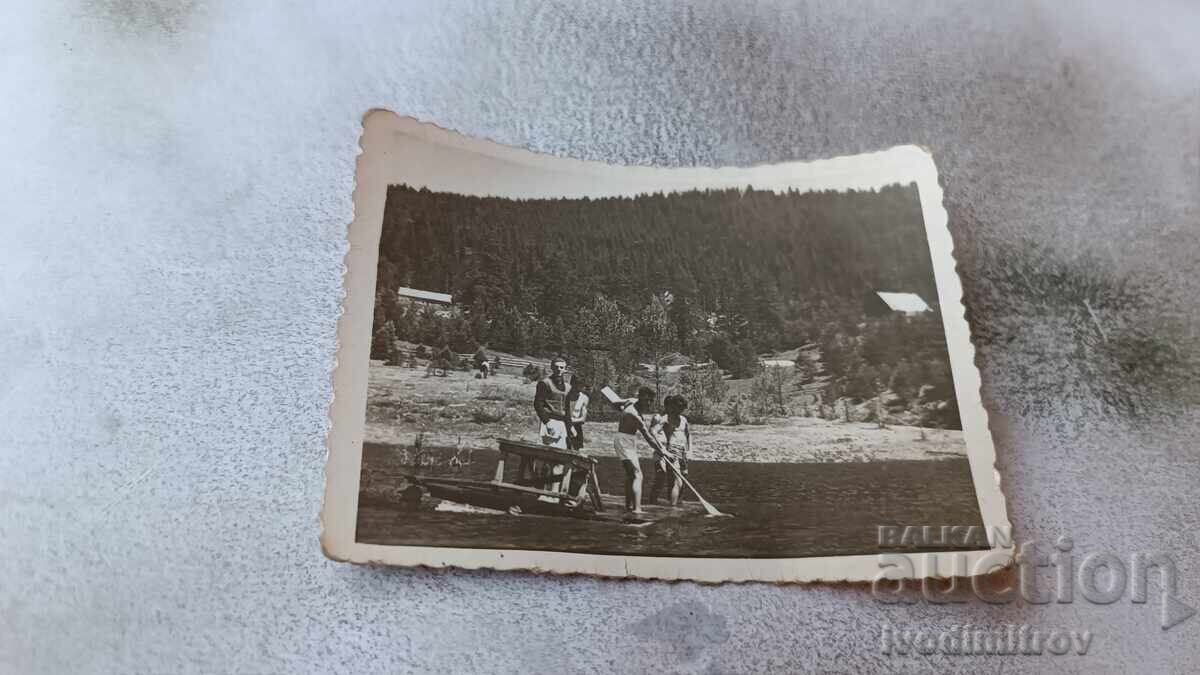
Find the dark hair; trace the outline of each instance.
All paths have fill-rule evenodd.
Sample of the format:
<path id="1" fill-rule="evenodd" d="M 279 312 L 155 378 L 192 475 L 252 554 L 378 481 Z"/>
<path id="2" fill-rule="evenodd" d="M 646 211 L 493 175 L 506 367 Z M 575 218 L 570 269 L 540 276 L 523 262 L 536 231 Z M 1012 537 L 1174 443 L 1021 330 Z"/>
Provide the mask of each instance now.
<path id="1" fill-rule="evenodd" d="M 688 407 L 688 402 L 686 398 L 680 395 L 672 395 L 665 398 L 663 404 L 665 409 L 670 410 L 675 407 L 679 412 L 683 412 Z"/>
<path id="2" fill-rule="evenodd" d="M 654 390 L 645 386 L 643 386 L 638 388 L 637 395 L 637 399 L 642 400 L 648 399 L 652 400 L 657 396 Z"/>

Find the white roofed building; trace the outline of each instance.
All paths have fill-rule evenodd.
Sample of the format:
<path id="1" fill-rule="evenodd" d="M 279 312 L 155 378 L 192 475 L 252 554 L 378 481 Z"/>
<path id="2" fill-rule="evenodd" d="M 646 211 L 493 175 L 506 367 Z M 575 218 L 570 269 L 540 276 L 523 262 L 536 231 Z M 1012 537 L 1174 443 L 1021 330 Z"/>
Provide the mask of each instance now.
<path id="1" fill-rule="evenodd" d="M 898 313 L 908 316 L 914 316 L 931 310 L 928 304 L 917 294 L 906 292 L 896 292 L 878 291 L 868 297 L 866 309 L 867 313 L 874 316 L 881 316 L 893 313 Z"/>
<path id="2" fill-rule="evenodd" d="M 452 295 L 444 293 L 404 287 L 399 287 L 394 290 L 399 304 L 420 303 L 436 306 L 430 308 L 434 316 L 441 318 L 450 318 L 461 314 L 461 309 L 453 303 Z"/>
<path id="3" fill-rule="evenodd" d="M 452 296 L 449 294 L 402 287 L 396 289 L 397 296 L 405 297 L 420 301 L 448 305 L 453 305 Z"/>

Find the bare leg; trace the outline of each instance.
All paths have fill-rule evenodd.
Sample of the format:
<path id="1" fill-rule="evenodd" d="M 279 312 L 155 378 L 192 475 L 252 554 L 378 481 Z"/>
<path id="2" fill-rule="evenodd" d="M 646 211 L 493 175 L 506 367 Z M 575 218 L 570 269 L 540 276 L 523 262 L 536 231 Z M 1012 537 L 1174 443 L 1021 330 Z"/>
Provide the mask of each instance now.
<path id="1" fill-rule="evenodd" d="M 670 502 L 671 506 L 677 506 L 681 495 L 682 481 L 678 476 L 673 475 L 670 488 Z"/>
<path id="2" fill-rule="evenodd" d="M 632 462 L 626 460 L 620 462 L 625 471 L 625 510 L 634 510 L 634 468 L 631 467 Z"/>
<path id="3" fill-rule="evenodd" d="M 641 505 L 642 474 L 640 468 L 637 463 L 629 460 L 624 460 L 623 463 L 626 474 L 626 510 L 637 514 L 642 512 Z"/>
<path id="4" fill-rule="evenodd" d="M 635 463 L 635 472 L 632 484 L 633 502 L 633 513 L 643 513 L 641 500 L 642 492 L 642 473 Z"/>
<path id="5" fill-rule="evenodd" d="M 648 503 L 653 504 L 657 503 L 664 477 L 664 475 L 656 463 L 655 477 L 649 494 Z"/>

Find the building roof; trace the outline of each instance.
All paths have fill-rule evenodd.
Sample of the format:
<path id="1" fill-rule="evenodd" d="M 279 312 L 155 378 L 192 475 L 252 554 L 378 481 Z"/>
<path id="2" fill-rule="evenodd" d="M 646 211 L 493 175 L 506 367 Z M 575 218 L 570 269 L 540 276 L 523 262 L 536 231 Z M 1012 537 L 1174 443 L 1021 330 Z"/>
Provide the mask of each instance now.
<path id="1" fill-rule="evenodd" d="M 395 290 L 399 296 L 406 297 L 427 302 L 446 304 L 452 304 L 452 296 L 448 294 L 422 290 L 403 287 L 400 287 Z"/>
<path id="2" fill-rule="evenodd" d="M 877 294 L 891 310 L 909 313 L 929 312 L 930 308 L 921 297 L 913 293 L 877 291 Z"/>
<path id="3" fill-rule="evenodd" d="M 663 372 L 671 373 L 678 372 L 693 365 L 692 359 L 678 352 L 673 352 L 662 357 L 658 361 L 658 367 Z M 652 371 L 656 368 L 654 363 L 638 363 L 639 367 L 644 370 Z"/>

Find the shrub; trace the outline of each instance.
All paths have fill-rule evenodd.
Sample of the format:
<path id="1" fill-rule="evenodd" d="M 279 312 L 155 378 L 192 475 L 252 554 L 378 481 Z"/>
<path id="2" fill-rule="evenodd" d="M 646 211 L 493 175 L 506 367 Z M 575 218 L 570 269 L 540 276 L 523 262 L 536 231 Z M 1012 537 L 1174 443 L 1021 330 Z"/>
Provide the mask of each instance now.
<path id="1" fill-rule="evenodd" d="M 729 367 L 732 376 L 736 379 L 742 379 L 754 376 L 760 371 L 762 365 L 752 343 L 748 341 L 743 341 L 734 347 L 730 356 L 731 360 Z"/>
<path id="2" fill-rule="evenodd" d="M 922 406 L 919 421 L 920 426 L 949 429 L 962 429 L 961 421 L 956 398 L 951 398 L 946 400 L 932 403 Z"/>
<path id="3" fill-rule="evenodd" d="M 643 381 L 634 375 L 622 373 L 617 375 L 614 382 L 612 383 L 615 390 L 620 396 L 632 397 L 636 396 L 637 392 L 640 387 L 644 386 Z"/>
<path id="4" fill-rule="evenodd" d="M 732 370 L 733 359 L 731 358 L 732 346 L 727 336 L 722 333 L 718 333 L 708 343 L 705 350 L 707 357 L 721 368 L 727 370 Z"/>
<path id="5" fill-rule="evenodd" d="M 528 382 L 535 382 L 539 381 L 545 377 L 543 369 L 529 362 L 522 371 L 523 378 Z"/>
<path id="6" fill-rule="evenodd" d="M 483 385 L 480 390 L 480 393 L 475 397 L 479 400 L 490 401 L 501 401 L 506 400 L 507 397 L 500 391 L 500 388 L 494 385 Z"/>
<path id="7" fill-rule="evenodd" d="M 723 419 L 722 408 L 728 392 L 728 387 L 719 368 L 712 367 L 699 370 L 685 370 L 681 376 L 675 391 L 689 400 L 686 414 L 690 420 L 700 424 L 719 424 Z"/>
<path id="8" fill-rule="evenodd" d="M 378 329 L 374 332 L 371 345 L 371 358 L 389 361 L 388 365 L 393 365 L 395 346 L 397 336 L 393 322 L 387 321 Z"/>
<path id="9" fill-rule="evenodd" d="M 743 394 L 739 394 L 729 399 L 725 409 L 727 422 L 729 425 L 736 426 L 749 423 L 749 409 L 750 405 L 748 400 Z"/>
<path id="10" fill-rule="evenodd" d="M 751 384 L 750 400 L 753 413 L 759 416 L 784 415 L 788 414 L 787 405 L 787 396 L 793 373 L 793 368 L 772 366 L 764 369 L 755 376 Z"/>
<path id="11" fill-rule="evenodd" d="M 474 406 L 470 412 L 470 416 L 473 422 L 482 424 L 486 424 L 502 422 L 507 416 L 507 412 L 503 407 L 479 406 Z"/>
<path id="12" fill-rule="evenodd" d="M 400 347 L 399 343 L 392 341 L 388 350 L 388 355 L 387 365 L 396 366 L 402 366 L 408 358 L 404 350 Z"/>

